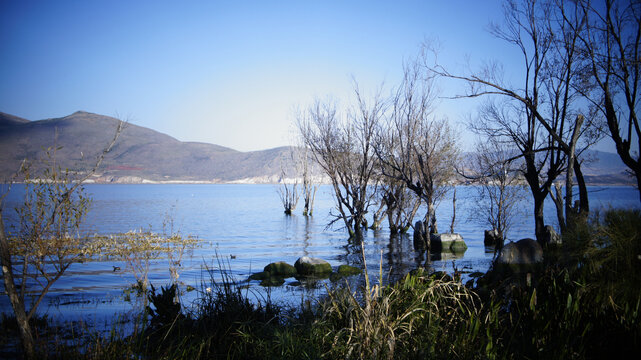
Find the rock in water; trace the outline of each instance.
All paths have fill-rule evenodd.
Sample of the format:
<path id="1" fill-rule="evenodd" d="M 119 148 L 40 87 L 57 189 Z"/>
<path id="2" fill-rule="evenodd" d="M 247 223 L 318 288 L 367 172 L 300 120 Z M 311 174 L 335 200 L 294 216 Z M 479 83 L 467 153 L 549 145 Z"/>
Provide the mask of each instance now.
<path id="1" fill-rule="evenodd" d="M 312 275 L 315 276 L 322 275 L 326 275 L 332 272 L 332 269 L 330 264 L 324 260 L 317 258 L 303 256 L 296 261 L 294 265 L 299 275 L 306 276 Z"/>
<path id="2" fill-rule="evenodd" d="M 347 276 L 358 275 L 362 273 L 362 270 L 358 268 L 352 266 L 346 265 L 340 265 L 337 270 L 337 273 L 343 276 Z"/>
<path id="3" fill-rule="evenodd" d="M 274 276 L 273 277 L 269 277 L 261 281 L 260 286 L 267 287 L 277 287 L 283 285 L 285 280 L 282 277 Z"/>
<path id="4" fill-rule="evenodd" d="M 500 236 L 498 230 L 494 229 L 490 230 L 485 230 L 484 233 L 484 245 L 486 246 L 490 246 L 501 247 L 503 243 L 503 239 Z"/>
<path id="5" fill-rule="evenodd" d="M 535 240 L 528 238 L 522 239 L 516 242 L 511 242 L 503 247 L 497 259 L 497 263 L 502 264 L 520 264 L 518 265 L 540 263 L 543 259 L 543 251 L 539 243 Z"/>
<path id="6" fill-rule="evenodd" d="M 426 242 L 427 236 L 426 231 L 424 225 L 422 221 L 417 221 L 414 227 L 413 242 L 414 250 L 417 251 L 425 250 L 428 246 L 427 241 Z"/>
<path id="7" fill-rule="evenodd" d="M 432 234 L 430 235 L 432 250 L 436 252 L 447 252 L 462 253 L 467 250 L 467 246 L 464 241 L 461 235 L 456 233 L 443 233 L 439 234 Z"/>
<path id="8" fill-rule="evenodd" d="M 556 232 L 552 226 L 548 225 L 546 225 L 544 229 L 544 240 L 545 244 L 550 245 L 557 245 L 557 246 L 562 244 L 562 239 L 560 235 Z"/>
<path id="9" fill-rule="evenodd" d="M 268 272 L 273 275 L 281 276 L 285 278 L 292 277 L 297 275 L 297 271 L 295 267 L 283 261 L 271 263 L 264 267 L 264 272 Z"/>
<path id="10" fill-rule="evenodd" d="M 251 280 L 263 280 L 271 276 L 269 272 L 262 271 L 264 272 L 253 273 L 255 274 L 250 275 L 248 279 Z"/>

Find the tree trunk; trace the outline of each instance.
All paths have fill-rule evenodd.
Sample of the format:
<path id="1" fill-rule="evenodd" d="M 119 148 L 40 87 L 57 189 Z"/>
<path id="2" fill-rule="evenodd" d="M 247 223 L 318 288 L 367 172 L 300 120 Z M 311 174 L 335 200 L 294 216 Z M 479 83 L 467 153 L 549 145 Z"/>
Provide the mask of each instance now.
<path id="1" fill-rule="evenodd" d="M 574 168 L 578 186 L 579 192 L 579 209 L 575 209 L 574 214 L 573 225 L 575 229 L 577 225 L 585 224 L 587 221 L 590 209 L 589 204 L 589 199 L 587 190 L 587 186 L 584 179 L 581 168 L 580 164 L 576 158 L 574 158 L 575 164 Z"/>
<path id="2" fill-rule="evenodd" d="M 544 208 L 544 201 L 546 196 L 542 196 L 539 194 L 534 195 L 534 209 L 535 227 L 535 231 L 536 239 L 543 247 L 544 245 L 545 231 L 544 216 L 543 212 Z"/>
<path id="3" fill-rule="evenodd" d="M 380 229 L 381 224 L 383 220 L 383 216 L 382 215 L 383 211 L 387 208 L 384 202 L 382 202 L 378 210 L 374 213 L 373 218 L 373 222 L 370 228 L 374 230 Z"/>
<path id="4" fill-rule="evenodd" d="M 454 187 L 452 205 L 453 205 L 453 209 L 452 218 L 450 229 L 450 233 L 454 233 L 454 228 L 456 217 L 456 187 Z"/>
<path id="5" fill-rule="evenodd" d="M 359 241 L 363 239 L 363 230 L 362 224 L 358 223 L 354 225 L 354 239 L 359 240 Z"/>
<path id="6" fill-rule="evenodd" d="M 2 271 L 5 288 L 9 298 L 16 317 L 25 358 L 28 359 L 35 359 L 35 346 L 33 336 L 29 325 L 28 318 L 26 314 L 24 301 L 19 296 L 15 284 L 13 274 L 12 260 L 9 251 L 9 245 L 4 228 L 4 223 L 2 219 L 2 212 L 0 208 L 0 263 L 2 267 Z"/>
<path id="7" fill-rule="evenodd" d="M 564 233 L 566 228 L 566 219 L 564 215 L 564 201 L 563 192 L 560 184 L 555 182 L 555 193 L 549 192 L 552 198 L 555 205 L 557 215 L 557 219 L 560 227 L 561 233 Z M 567 215 L 567 209 L 566 212 Z M 566 193 L 567 195 L 567 190 Z"/>
<path id="8" fill-rule="evenodd" d="M 438 233 L 438 231 L 436 221 L 434 204 L 430 201 L 429 203 L 428 201 L 428 212 L 427 210 L 425 225 L 429 224 L 429 231 L 426 232 L 429 234 Z"/>

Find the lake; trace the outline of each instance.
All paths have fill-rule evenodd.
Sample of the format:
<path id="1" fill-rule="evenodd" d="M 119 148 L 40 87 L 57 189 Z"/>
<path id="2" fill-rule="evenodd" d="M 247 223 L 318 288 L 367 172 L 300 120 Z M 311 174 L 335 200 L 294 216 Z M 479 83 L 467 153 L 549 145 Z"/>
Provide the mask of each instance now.
<path id="1" fill-rule="evenodd" d="M 346 231 L 339 227 L 326 229 L 334 203 L 330 186 L 321 186 L 317 194 L 313 217 L 303 217 L 299 207 L 292 216 L 285 216 L 275 185 L 219 184 L 171 184 L 112 185 L 90 184 L 85 188 L 94 200 L 84 226 L 86 230 L 102 234 L 117 233 L 140 229 L 161 232 L 170 228 L 184 236 L 195 236 L 200 243 L 190 257 L 184 258 L 179 269 L 180 281 L 198 290 L 184 293 L 183 300 L 187 304 L 197 296 L 202 281 L 208 277 L 205 267 L 216 268 L 219 261 L 228 267 L 237 281 L 244 281 L 251 273 L 261 271 L 268 263 L 281 260 L 292 264 L 303 255 L 323 258 L 335 267 L 344 263 L 363 268 L 359 245 L 348 242 Z M 384 282 L 396 279 L 413 269 L 426 265 L 435 270 L 452 271 L 454 267 L 467 272 L 486 271 L 493 257 L 493 252 L 483 246 L 483 231 L 487 226 L 474 207 L 477 201 L 475 187 L 460 185 L 457 189 L 457 221 L 454 229 L 464 237 L 469 249 L 461 257 L 455 258 L 451 255 L 434 255 L 429 259 L 413 250 L 411 236 L 391 238 L 384 222 L 381 230 L 367 232 L 365 239 L 366 261 L 372 278 L 378 281 L 379 266 L 382 266 Z M 126 312 L 134 307 L 124 290 L 135 282 L 133 275 L 127 272 L 125 264 L 112 261 L 99 261 L 73 265 L 53 287 L 38 311 L 53 317 L 66 319 L 79 317 L 110 321 L 115 313 Z M 256 280 L 249 283 L 253 295 L 262 300 L 268 297 L 275 301 L 296 304 L 305 296 L 322 294 L 327 280 L 308 287 L 292 286 L 293 279 L 288 279 L 282 287 L 261 288 Z M 591 208 L 624 207 L 639 207 L 638 190 L 631 187 L 590 187 Z M 530 204 L 525 202 L 508 236 L 512 240 L 535 236 Z M 160 259 L 153 263 L 149 273 L 150 282 L 158 288 L 169 283 L 168 260 Z M 16 184 L 6 200 L 5 211 L 8 227 L 16 221 L 13 208 L 19 201 L 25 187 Z M 436 211 L 440 230 L 449 229 L 452 210 L 451 197 L 442 201 Z M 545 209 L 546 223 L 556 225 L 554 205 L 548 202 Z M 3 295 L 0 299 L 0 310 L 10 312 L 9 300 Z M 350 277 L 350 285 L 354 287 L 362 283 L 363 276 Z"/>

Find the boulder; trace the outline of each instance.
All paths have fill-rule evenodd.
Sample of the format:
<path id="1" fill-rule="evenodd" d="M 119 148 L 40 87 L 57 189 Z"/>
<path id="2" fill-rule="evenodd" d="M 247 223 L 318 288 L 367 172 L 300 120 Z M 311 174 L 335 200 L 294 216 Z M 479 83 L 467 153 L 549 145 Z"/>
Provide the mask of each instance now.
<path id="1" fill-rule="evenodd" d="M 362 270 L 356 267 L 351 266 L 347 265 L 340 265 L 337 270 L 337 273 L 343 276 L 349 276 L 358 275 L 362 273 Z"/>
<path id="2" fill-rule="evenodd" d="M 426 230 L 422 221 L 417 221 L 414 227 L 413 240 L 413 244 L 415 251 L 424 250 L 428 247 L 427 241 L 427 234 Z"/>
<path id="3" fill-rule="evenodd" d="M 516 264 L 518 265 L 540 263 L 543 259 L 543 250 L 537 241 L 529 238 L 523 239 L 516 242 L 510 242 L 502 248 L 496 262 L 499 264 Z"/>
<path id="4" fill-rule="evenodd" d="M 431 250 L 438 252 L 446 252 L 463 253 L 467 250 L 467 246 L 464 241 L 461 235 L 456 233 L 443 233 L 439 234 L 430 234 Z"/>
<path id="5" fill-rule="evenodd" d="M 260 286 L 267 287 L 274 287 L 283 285 L 285 281 L 284 278 L 277 276 L 272 276 L 266 278 L 261 281 Z"/>
<path id="6" fill-rule="evenodd" d="M 249 280 L 263 280 L 271 276 L 269 272 L 262 271 L 264 272 L 261 272 L 255 273 L 249 276 Z"/>
<path id="7" fill-rule="evenodd" d="M 327 261 L 317 258 L 303 256 L 296 261 L 294 265 L 296 269 L 298 274 L 304 276 L 318 276 L 327 275 L 332 272 L 331 266 Z"/>
<path id="8" fill-rule="evenodd" d="M 546 225 L 544 229 L 544 238 L 543 240 L 545 244 L 550 245 L 561 245 L 562 243 L 562 239 L 560 235 L 556 232 L 552 226 L 548 225 Z"/>
<path id="9" fill-rule="evenodd" d="M 292 277 L 297 275 L 297 271 L 295 267 L 283 261 L 271 263 L 264 267 L 264 272 L 268 272 L 272 275 L 281 276 L 285 278 Z"/>
<path id="10" fill-rule="evenodd" d="M 498 230 L 494 229 L 490 230 L 485 230 L 484 233 L 484 245 L 486 246 L 490 246 L 501 247 L 503 244 L 503 239 L 499 234 Z"/>
<path id="11" fill-rule="evenodd" d="M 331 274 L 329 279 L 333 282 L 335 282 L 345 277 L 351 276 L 358 275 L 362 273 L 362 270 L 356 267 L 351 266 L 347 265 L 340 265 L 337 270 L 337 271 Z"/>

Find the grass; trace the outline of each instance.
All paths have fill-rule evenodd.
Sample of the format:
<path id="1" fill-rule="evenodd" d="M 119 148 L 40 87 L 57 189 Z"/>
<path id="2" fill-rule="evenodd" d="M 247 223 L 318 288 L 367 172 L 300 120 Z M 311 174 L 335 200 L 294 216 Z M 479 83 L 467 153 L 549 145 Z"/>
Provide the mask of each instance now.
<path id="1" fill-rule="evenodd" d="M 202 284 L 199 302 L 193 311 L 186 311 L 177 303 L 175 286 L 153 288 L 148 297 L 150 305 L 139 317 L 132 333 L 126 333 L 116 327 L 108 334 L 99 334 L 82 327 L 75 343 L 49 341 L 39 349 L 50 357 L 105 359 L 138 358 L 171 359 L 272 359 L 391 359 L 420 358 L 449 359 L 600 358 L 641 351 L 641 212 L 610 210 L 593 218 L 585 227 L 566 237 L 562 248 L 546 252 L 546 263 L 523 272 L 492 269 L 475 283 L 464 284 L 442 273 L 431 274 L 419 268 L 395 283 L 385 286 L 369 284 L 355 291 L 346 286 L 328 289 L 326 295 L 311 302 L 303 302 L 296 308 L 281 307 L 271 302 L 268 295 L 257 302 L 251 291 L 235 282 L 228 268 L 219 263 Z M 47 326 L 56 328 L 43 318 L 38 327 L 41 334 L 54 334 Z M 10 329 L 11 320 L 3 317 L 0 327 Z M 5 346 L 12 341 L 3 335 L 2 340 Z"/>

